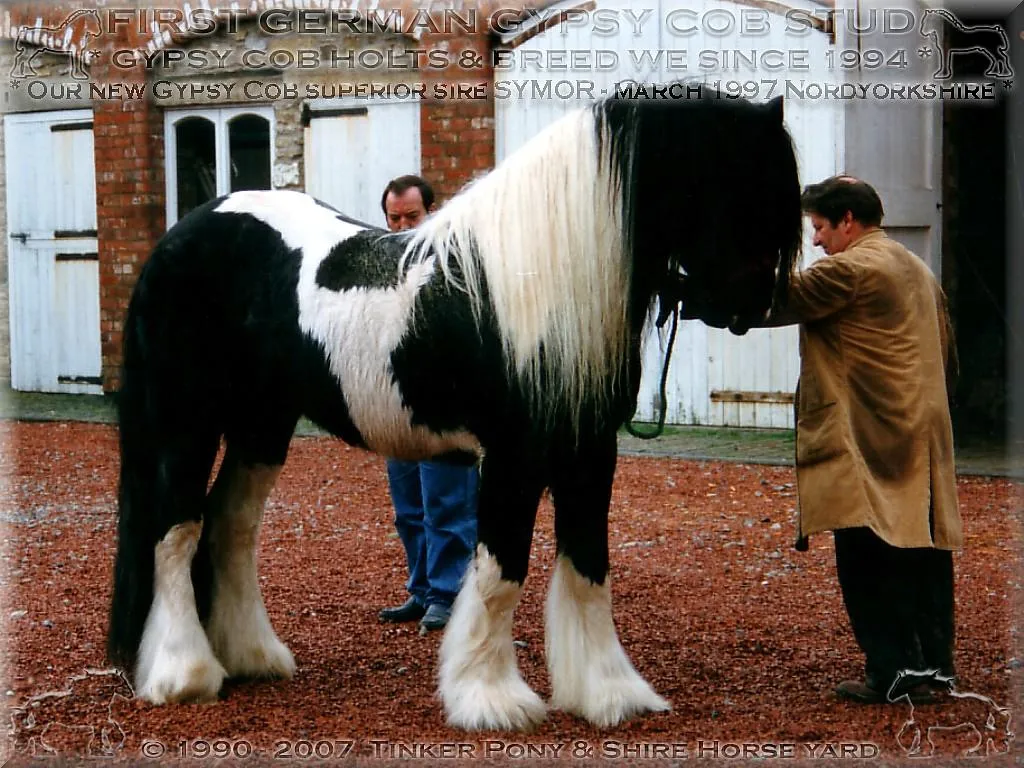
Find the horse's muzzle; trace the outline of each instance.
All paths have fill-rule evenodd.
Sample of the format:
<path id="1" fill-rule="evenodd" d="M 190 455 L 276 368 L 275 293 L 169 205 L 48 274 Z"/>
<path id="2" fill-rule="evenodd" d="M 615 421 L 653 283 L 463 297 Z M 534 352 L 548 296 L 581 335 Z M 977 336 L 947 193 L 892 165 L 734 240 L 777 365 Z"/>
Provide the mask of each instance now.
<path id="1" fill-rule="evenodd" d="M 750 321 L 746 319 L 742 319 L 738 316 L 734 316 L 728 325 L 728 330 L 735 335 L 740 336 L 745 335 L 752 325 Z"/>

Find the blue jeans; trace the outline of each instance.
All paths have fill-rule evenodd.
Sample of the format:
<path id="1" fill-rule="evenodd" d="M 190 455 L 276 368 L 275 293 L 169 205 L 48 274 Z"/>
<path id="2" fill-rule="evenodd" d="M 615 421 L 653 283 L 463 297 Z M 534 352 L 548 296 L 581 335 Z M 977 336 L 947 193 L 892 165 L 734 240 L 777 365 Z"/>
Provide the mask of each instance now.
<path id="1" fill-rule="evenodd" d="M 387 463 L 388 480 L 395 511 L 395 525 L 406 552 L 409 571 L 407 590 L 422 605 L 439 604 L 450 607 L 460 587 L 464 573 L 474 553 L 477 539 L 477 515 L 478 471 L 476 467 L 468 467 L 430 461 L 414 462 L 389 459 Z"/>

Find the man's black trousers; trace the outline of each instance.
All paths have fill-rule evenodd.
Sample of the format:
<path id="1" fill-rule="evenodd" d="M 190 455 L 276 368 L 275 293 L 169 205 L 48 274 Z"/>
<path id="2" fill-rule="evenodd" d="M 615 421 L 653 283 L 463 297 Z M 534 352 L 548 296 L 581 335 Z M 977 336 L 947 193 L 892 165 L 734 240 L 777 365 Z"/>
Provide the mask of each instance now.
<path id="1" fill-rule="evenodd" d="M 916 670 L 937 669 L 943 675 L 954 676 L 954 591 L 952 555 L 950 551 L 928 548 L 899 548 L 889 545 L 867 528 L 849 528 L 834 531 L 838 578 L 856 641 L 866 656 L 866 684 L 885 694 L 899 670 L 910 669 Z"/>

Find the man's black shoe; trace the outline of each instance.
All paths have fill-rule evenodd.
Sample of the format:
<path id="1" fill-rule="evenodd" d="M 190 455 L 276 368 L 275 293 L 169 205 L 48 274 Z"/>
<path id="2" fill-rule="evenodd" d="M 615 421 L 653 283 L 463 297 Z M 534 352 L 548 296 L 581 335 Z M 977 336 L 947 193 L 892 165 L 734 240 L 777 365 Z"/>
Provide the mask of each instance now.
<path id="1" fill-rule="evenodd" d="M 392 623 L 401 623 L 417 621 L 425 616 L 426 609 L 423 605 L 416 601 L 415 597 L 410 597 L 402 606 L 385 608 L 380 611 L 378 616 L 381 621 Z"/>
<path id="2" fill-rule="evenodd" d="M 865 682 L 848 680 L 842 682 L 836 687 L 835 691 L 839 698 L 866 704 L 879 704 L 890 703 L 889 699 L 886 694 L 870 686 Z M 942 700 L 941 693 L 934 690 L 925 683 L 921 683 L 912 687 L 890 693 L 892 703 L 896 702 L 903 696 L 907 696 L 913 704 L 929 704 L 936 703 Z"/>
<path id="3" fill-rule="evenodd" d="M 442 629 L 447 625 L 451 611 L 450 607 L 435 603 L 428 606 L 425 614 L 420 621 L 420 625 L 421 631 L 433 631 Z"/>

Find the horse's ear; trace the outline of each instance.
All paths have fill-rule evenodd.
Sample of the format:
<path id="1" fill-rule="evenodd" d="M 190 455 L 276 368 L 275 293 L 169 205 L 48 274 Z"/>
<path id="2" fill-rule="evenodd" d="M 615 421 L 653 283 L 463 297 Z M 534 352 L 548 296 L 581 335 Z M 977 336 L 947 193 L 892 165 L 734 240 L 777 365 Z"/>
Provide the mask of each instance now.
<path id="1" fill-rule="evenodd" d="M 779 95 L 770 100 L 767 105 L 769 114 L 781 124 L 783 123 L 784 115 L 784 105 L 783 96 Z"/>

